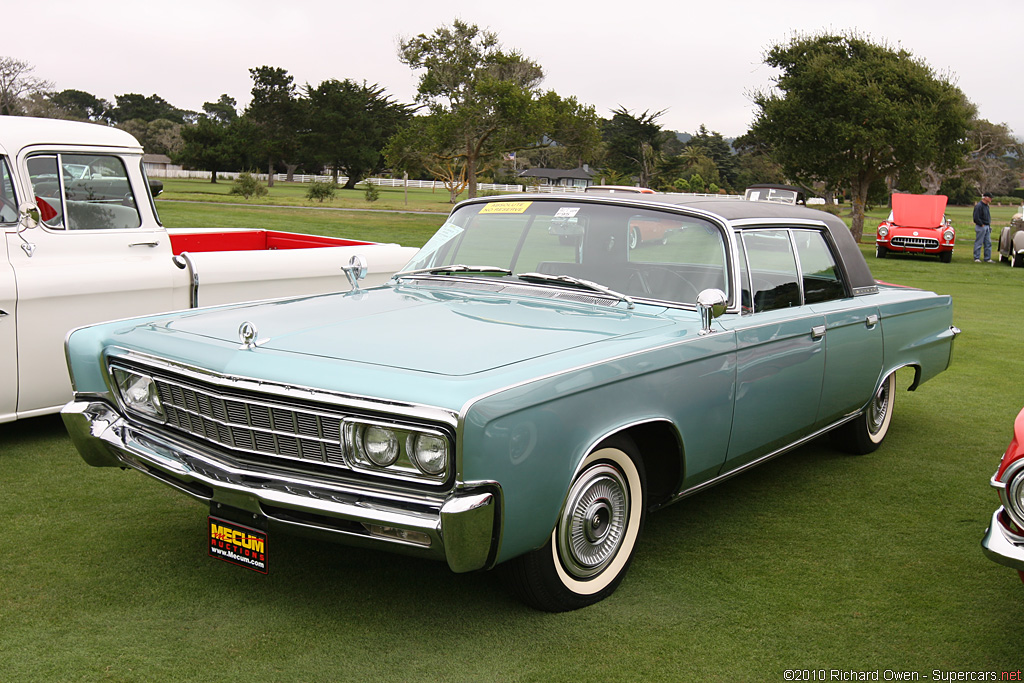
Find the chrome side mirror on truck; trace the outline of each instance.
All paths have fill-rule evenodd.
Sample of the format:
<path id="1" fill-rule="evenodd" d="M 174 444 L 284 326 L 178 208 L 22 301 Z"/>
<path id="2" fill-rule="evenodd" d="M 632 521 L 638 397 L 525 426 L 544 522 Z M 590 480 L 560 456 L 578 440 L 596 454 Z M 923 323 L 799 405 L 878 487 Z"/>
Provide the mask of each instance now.
<path id="1" fill-rule="evenodd" d="M 25 230 L 34 229 L 40 224 L 40 211 L 37 205 L 31 202 L 24 202 L 19 205 L 19 223 L 17 234 L 23 243 L 21 247 L 30 258 L 32 256 L 36 245 L 28 241 L 22 234 Z"/>

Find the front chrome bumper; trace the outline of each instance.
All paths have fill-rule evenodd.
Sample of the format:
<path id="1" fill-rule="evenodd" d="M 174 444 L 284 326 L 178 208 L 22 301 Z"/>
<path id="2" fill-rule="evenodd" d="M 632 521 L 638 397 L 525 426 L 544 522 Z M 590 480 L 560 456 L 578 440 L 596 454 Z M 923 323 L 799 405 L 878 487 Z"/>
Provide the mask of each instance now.
<path id="1" fill-rule="evenodd" d="M 495 487 L 465 487 L 440 496 L 379 490 L 366 486 L 313 479 L 302 475 L 263 471 L 232 466 L 213 453 L 129 423 L 107 402 L 79 398 L 63 407 L 62 417 L 74 444 L 85 461 L 94 466 L 131 467 L 207 504 L 221 504 L 267 518 L 271 529 L 277 527 L 350 545 L 373 547 L 446 561 L 455 573 L 491 567 L 497 552 L 500 491 Z"/>
<path id="2" fill-rule="evenodd" d="M 984 554 L 992 561 L 1024 572 L 1024 539 L 1018 536 L 1007 529 L 1002 520 L 1005 510 L 1001 507 L 994 512 L 989 526 L 981 543 Z"/>

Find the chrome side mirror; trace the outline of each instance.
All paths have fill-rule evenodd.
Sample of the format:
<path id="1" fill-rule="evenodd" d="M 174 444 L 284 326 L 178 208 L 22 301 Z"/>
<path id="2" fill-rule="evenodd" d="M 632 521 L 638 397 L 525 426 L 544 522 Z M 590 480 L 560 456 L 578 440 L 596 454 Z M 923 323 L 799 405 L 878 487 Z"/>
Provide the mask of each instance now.
<path id="1" fill-rule="evenodd" d="M 358 281 L 366 278 L 368 271 L 368 265 L 364 256 L 358 254 L 351 257 L 348 266 L 342 267 L 342 270 L 347 277 L 352 287 L 352 291 L 359 291 Z"/>
<path id="2" fill-rule="evenodd" d="M 696 300 L 696 305 L 701 317 L 701 328 L 700 335 L 706 335 L 712 333 L 711 324 L 714 319 L 719 317 L 725 312 L 727 304 L 727 296 L 722 290 L 715 288 L 700 291 Z"/>
<path id="3" fill-rule="evenodd" d="M 30 258 L 32 256 L 36 245 L 28 241 L 22 234 L 26 230 L 37 228 L 41 220 L 41 215 L 38 206 L 32 202 L 23 202 L 18 206 L 19 216 L 19 226 L 17 231 L 17 235 L 23 242 L 21 247 Z"/>
<path id="4" fill-rule="evenodd" d="M 20 223 L 22 229 L 32 229 L 38 226 L 41 221 L 41 215 L 38 206 L 32 202 L 24 202 L 19 205 Z"/>

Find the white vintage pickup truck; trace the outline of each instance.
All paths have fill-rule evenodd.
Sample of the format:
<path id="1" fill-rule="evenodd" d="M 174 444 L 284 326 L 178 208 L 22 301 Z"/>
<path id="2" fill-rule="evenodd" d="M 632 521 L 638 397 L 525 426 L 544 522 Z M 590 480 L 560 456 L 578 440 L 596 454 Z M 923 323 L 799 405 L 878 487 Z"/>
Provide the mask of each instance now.
<path id="1" fill-rule="evenodd" d="M 89 323 L 199 306 L 345 290 L 356 287 L 357 275 L 366 277 L 368 285 L 380 284 L 409 260 L 415 248 L 264 230 L 167 229 L 161 225 L 142 163 L 143 150 L 135 138 L 121 130 L 93 124 L 34 118 L 0 116 L 0 230 L 5 235 L 0 250 L 0 423 L 58 411 L 73 395 L 62 348 L 67 331 Z"/>

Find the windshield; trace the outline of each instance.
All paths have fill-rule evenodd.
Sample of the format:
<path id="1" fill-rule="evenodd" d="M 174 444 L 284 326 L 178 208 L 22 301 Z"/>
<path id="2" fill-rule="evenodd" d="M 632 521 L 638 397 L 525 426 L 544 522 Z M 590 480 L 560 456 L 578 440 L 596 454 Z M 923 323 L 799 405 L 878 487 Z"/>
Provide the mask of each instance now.
<path id="1" fill-rule="evenodd" d="M 727 261 L 723 232 L 710 221 L 667 211 L 561 199 L 522 201 L 500 201 L 467 205 L 458 209 L 405 267 L 405 271 L 435 268 L 454 265 L 491 268 L 480 276 L 512 278 L 533 273 L 586 280 L 631 297 L 692 305 L 701 290 L 715 287 L 728 293 Z M 509 275 L 493 269 L 508 269 Z"/>

